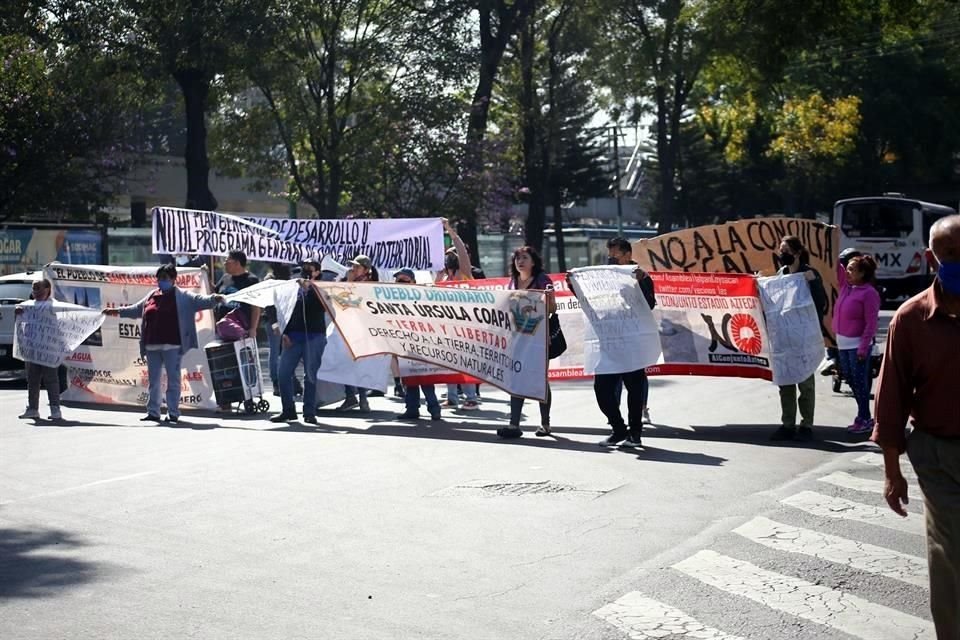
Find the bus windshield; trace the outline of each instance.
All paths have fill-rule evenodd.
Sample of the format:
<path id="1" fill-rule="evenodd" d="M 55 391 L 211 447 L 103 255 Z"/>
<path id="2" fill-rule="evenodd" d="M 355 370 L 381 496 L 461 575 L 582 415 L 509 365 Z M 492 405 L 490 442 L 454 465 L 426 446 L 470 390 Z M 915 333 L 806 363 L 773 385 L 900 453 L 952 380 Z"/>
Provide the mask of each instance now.
<path id="1" fill-rule="evenodd" d="M 841 228 L 846 237 L 879 238 L 901 238 L 908 237 L 914 230 L 913 204 L 903 202 L 877 201 L 850 203 L 844 205 L 841 220 Z"/>

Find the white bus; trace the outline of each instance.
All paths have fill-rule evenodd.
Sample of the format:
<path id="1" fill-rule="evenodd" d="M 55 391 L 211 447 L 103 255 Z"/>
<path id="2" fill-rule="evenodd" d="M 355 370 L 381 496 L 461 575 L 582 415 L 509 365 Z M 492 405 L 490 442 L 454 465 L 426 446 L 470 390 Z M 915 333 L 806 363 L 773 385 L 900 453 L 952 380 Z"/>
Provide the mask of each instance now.
<path id="1" fill-rule="evenodd" d="M 908 198 L 900 194 L 885 194 L 880 197 L 863 197 L 840 200 L 834 204 L 833 222 L 840 230 L 840 249 L 854 248 L 863 253 L 873 255 L 878 265 L 877 279 L 885 299 L 911 296 L 930 285 L 931 273 L 924 251 L 928 243 L 930 228 L 937 219 L 957 213 L 953 208 Z"/>

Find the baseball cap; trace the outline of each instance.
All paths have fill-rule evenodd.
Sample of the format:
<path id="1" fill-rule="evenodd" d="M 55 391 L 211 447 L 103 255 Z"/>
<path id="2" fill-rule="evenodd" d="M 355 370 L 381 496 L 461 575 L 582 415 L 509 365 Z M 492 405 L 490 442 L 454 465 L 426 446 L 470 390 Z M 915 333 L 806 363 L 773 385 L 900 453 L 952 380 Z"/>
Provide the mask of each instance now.
<path id="1" fill-rule="evenodd" d="M 394 276 L 395 280 L 398 277 L 403 276 L 414 282 L 416 281 L 416 277 L 415 273 L 412 269 L 408 268 L 402 268 L 395 273 Z"/>
<path id="2" fill-rule="evenodd" d="M 359 254 L 352 260 L 349 262 L 353 265 L 357 265 L 362 266 L 368 269 L 372 267 L 372 263 L 371 259 L 367 256 L 363 254 Z"/>

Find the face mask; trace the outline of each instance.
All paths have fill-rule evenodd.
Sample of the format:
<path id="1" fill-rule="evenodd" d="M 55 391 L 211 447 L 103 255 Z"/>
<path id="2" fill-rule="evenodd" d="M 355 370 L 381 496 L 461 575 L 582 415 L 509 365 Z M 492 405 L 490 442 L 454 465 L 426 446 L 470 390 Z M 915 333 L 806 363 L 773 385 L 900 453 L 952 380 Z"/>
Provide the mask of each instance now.
<path id="1" fill-rule="evenodd" d="M 309 280 L 313 280 L 314 274 L 312 270 L 304 270 L 303 272 L 302 270 L 302 275 L 303 279 Z"/>
<path id="2" fill-rule="evenodd" d="M 791 266 L 795 261 L 795 255 L 788 253 L 780 253 L 779 258 L 780 264 L 784 266 Z"/>
<path id="3" fill-rule="evenodd" d="M 612 265 L 618 265 L 620 260 L 616 257 L 612 256 L 608 256 L 607 263 L 607 264 Z"/>
<path id="4" fill-rule="evenodd" d="M 945 263 L 941 262 L 937 272 L 937 276 L 944 290 L 951 295 L 960 296 L 960 262 L 955 262 Z"/>
<path id="5" fill-rule="evenodd" d="M 172 289 L 174 285 L 173 281 L 164 279 L 166 280 L 158 280 L 158 287 L 163 293 Z"/>
<path id="6" fill-rule="evenodd" d="M 188 262 L 188 257 L 184 255 L 181 255 L 176 257 L 176 264 L 182 266 L 187 264 Z"/>

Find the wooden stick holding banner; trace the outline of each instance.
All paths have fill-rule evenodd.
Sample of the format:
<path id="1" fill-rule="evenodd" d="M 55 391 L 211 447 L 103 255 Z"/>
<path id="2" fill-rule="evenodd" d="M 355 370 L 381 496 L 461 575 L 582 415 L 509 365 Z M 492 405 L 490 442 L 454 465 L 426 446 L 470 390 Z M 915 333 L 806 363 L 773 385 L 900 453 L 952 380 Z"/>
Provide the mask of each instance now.
<path id="1" fill-rule="evenodd" d="M 350 282 L 338 283 L 313 282 L 328 312 L 343 336 L 353 358 L 388 354 L 436 365 L 466 374 L 495 386 L 513 395 L 544 401 L 546 397 L 548 327 L 545 294 L 538 291 L 478 291 L 399 284 Z"/>

